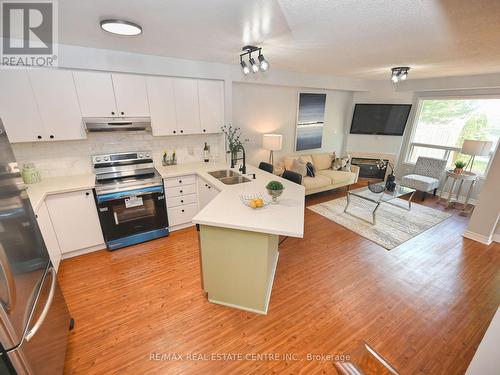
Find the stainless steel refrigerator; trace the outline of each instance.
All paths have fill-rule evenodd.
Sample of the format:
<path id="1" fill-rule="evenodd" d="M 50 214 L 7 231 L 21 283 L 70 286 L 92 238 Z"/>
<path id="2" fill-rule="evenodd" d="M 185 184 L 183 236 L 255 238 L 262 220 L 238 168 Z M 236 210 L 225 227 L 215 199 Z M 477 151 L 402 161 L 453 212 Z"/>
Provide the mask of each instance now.
<path id="1" fill-rule="evenodd" d="M 0 119 L 0 374 L 59 374 L 63 373 L 67 341 L 71 321 L 65 301 L 58 285 L 56 273 L 52 265 L 17 165 L 13 152 L 3 125 Z"/>

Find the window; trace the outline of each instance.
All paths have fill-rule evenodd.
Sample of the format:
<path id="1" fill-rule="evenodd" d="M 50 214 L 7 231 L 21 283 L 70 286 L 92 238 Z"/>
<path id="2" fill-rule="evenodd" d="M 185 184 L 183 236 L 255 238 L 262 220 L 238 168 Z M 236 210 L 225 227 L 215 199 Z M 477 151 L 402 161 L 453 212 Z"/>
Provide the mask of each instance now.
<path id="1" fill-rule="evenodd" d="M 447 167 L 453 168 L 455 160 L 462 160 L 468 163 L 472 156 L 460 154 L 463 142 L 467 139 L 492 141 L 493 145 L 489 156 L 476 156 L 473 166 L 472 171 L 483 176 L 487 170 L 491 156 L 495 152 L 500 135 L 500 98 L 482 98 L 478 99 L 466 98 L 455 98 L 451 99 L 421 99 L 419 103 L 419 109 L 409 146 L 406 161 L 414 164 L 419 156 L 425 156 L 448 159 Z"/>

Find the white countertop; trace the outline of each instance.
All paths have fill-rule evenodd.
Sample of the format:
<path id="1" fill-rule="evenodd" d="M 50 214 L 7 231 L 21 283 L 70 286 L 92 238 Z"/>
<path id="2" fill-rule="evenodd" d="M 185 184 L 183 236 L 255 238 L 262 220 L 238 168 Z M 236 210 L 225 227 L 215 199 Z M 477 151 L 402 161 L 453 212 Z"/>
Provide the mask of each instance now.
<path id="1" fill-rule="evenodd" d="M 258 232 L 302 238 L 304 229 L 304 205 L 305 188 L 299 185 L 251 166 L 247 166 L 247 174 L 256 173 L 256 179 L 249 182 L 233 185 L 227 185 L 206 173 L 215 170 L 229 169 L 226 164 L 214 162 L 205 163 L 191 163 L 165 167 L 160 165 L 155 166 L 164 179 L 192 173 L 204 179 L 221 191 L 212 201 L 193 218 L 194 223 Z M 267 196 L 266 186 L 268 182 L 273 180 L 279 181 L 286 187 L 283 193 L 278 199 L 278 204 L 273 204 L 261 209 L 253 209 L 244 205 L 239 198 L 241 194 L 263 193 Z M 239 173 L 237 169 L 232 170 Z"/>
<path id="2" fill-rule="evenodd" d="M 297 237 L 303 237 L 304 223 L 304 204 L 305 188 L 301 186 L 251 166 L 247 166 L 247 174 L 256 173 L 255 181 L 250 175 L 251 182 L 232 185 L 226 185 L 207 173 L 211 171 L 229 169 L 225 163 L 215 162 L 197 162 L 164 167 L 160 164 L 154 165 L 163 178 L 175 177 L 188 174 L 195 174 L 209 182 L 221 192 L 202 210 L 193 219 L 194 223 L 258 232 Z M 38 210 L 47 195 L 90 189 L 95 187 L 95 174 L 90 174 L 44 178 L 41 182 L 28 186 L 28 194 L 35 212 Z M 246 206 L 240 201 L 240 194 L 260 193 L 267 194 L 265 187 L 270 180 L 278 180 L 284 185 L 285 189 L 277 204 L 273 204 L 261 209 L 253 209 Z M 237 169 L 233 170 L 238 173 Z"/>
<path id="3" fill-rule="evenodd" d="M 95 174 L 85 174 L 83 175 L 76 175 L 44 178 L 41 182 L 34 184 L 27 185 L 28 187 L 27 192 L 34 210 L 36 213 L 45 199 L 47 195 L 63 193 L 82 190 L 90 189 L 95 187 Z"/>

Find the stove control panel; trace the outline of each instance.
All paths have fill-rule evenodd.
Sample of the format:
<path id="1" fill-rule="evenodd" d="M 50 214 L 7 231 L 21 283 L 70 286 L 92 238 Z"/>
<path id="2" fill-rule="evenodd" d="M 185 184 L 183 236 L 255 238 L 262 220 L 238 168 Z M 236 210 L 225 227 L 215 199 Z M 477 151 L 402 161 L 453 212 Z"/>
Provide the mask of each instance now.
<path id="1" fill-rule="evenodd" d="M 94 166 L 104 163 L 115 162 L 129 162 L 130 164 L 134 164 L 134 161 L 142 160 L 151 158 L 151 151 L 135 151 L 131 152 L 126 152 L 106 154 L 96 155 L 92 156 L 92 162 Z"/>

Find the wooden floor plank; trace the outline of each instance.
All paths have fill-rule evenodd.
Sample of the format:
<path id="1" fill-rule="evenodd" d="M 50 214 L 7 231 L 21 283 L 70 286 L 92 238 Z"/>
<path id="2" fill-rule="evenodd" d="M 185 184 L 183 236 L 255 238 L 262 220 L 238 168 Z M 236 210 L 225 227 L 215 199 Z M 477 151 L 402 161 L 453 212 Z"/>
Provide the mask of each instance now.
<path id="1" fill-rule="evenodd" d="M 62 261 L 59 275 L 60 283 L 76 325 L 70 335 L 65 372 L 71 374 L 198 374 L 335 373 L 330 361 L 307 360 L 307 354 L 350 354 L 361 340 L 366 340 L 388 359 L 403 374 L 463 374 L 500 302 L 500 244 L 487 246 L 461 237 L 468 220 L 451 208 L 452 217 L 389 252 L 351 231 L 311 211 L 306 209 L 304 239 L 288 238 L 280 247 L 280 256 L 268 316 L 262 316 L 209 303 L 200 290 L 197 234 L 194 228 L 174 232 L 168 237 L 113 252 L 101 251 Z M 216 354 L 294 354 L 295 358 L 284 360 L 185 360 L 189 353 Z M 308 197 L 305 204 L 310 205 L 345 195 L 341 190 Z M 184 360 L 150 360 L 152 353 L 182 355 Z M 423 203 L 433 208 L 444 210 L 432 197 Z"/>

